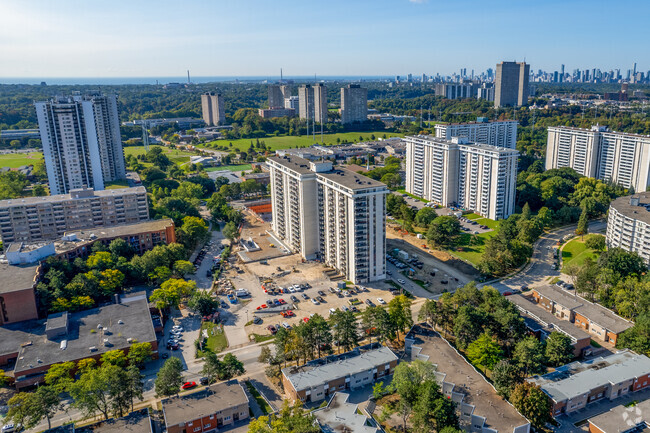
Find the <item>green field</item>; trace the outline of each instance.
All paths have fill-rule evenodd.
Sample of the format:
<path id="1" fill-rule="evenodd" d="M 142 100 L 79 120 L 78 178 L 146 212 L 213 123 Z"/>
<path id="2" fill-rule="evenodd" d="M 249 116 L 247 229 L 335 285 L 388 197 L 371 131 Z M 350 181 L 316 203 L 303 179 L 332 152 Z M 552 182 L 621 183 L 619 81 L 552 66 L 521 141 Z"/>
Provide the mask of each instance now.
<path id="1" fill-rule="evenodd" d="M 41 152 L 33 152 L 31 153 L 24 153 L 6 154 L 0 155 L 0 168 L 7 167 L 12 168 L 16 168 L 27 165 L 33 165 L 37 161 L 43 158 Z"/>
<path id="2" fill-rule="evenodd" d="M 594 260 L 598 259 L 599 253 L 592 249 L 586 248 L 585 241 L 591 237 L 596 236 L 600 236 L 602 235 L 590 234 L 583 237 L 585 238 L 578 237 L 568 242 L 562 250 L 562 272 L 564 272 L 566 266 L 570 263 L 582 266 L 587 258 Z"/>
<path id="3" fill-rule="evenodd" d="M 410 197 L 416 200 L 426 203 L 428 203 L 428 200 L 422 198 L 409 193 L 404 190 L 406 189 L 399 189 L 395 191 L 401 194 L 405 194 Z"/>
<path id="4" fill-rule="evenodd" d="M 221 171 L 226 170 L 236 172 L 234 171 L 238 171 L 251 170 L 252 168 L 251 164 L 242 164 L 238 165 L 231 165 L 225 166 L 211 167 L 205 168 L 205 171 L 211 172 L 212 171 Z"/>
<path id="5" fill-rule="evenodd" d="M 105 189 L 115 189 L 126 188 L 129 186 L 127 180 L 117 180 L 119 181 L 107 182 L 105 185 Z"/>
<path id="6" fill-rule="evenodd" d="M 176 164 L 182 164 L 190 161 L 190 155 L 195 155 L 195 153 L 189 151 L 185 151 L 176 149 L 171 149 L 167 147 L 158 145 L 150 145 L 149 148 L 151 149 L 155 147 L 162 147 L 164 153 L 170 160 Z M 125 157 L 129 155 L 137 156 L 139 155 L 143 155 L 146 153 L 143 146 L 131 146 L 127 147 L 124 147 L 124 151 Z M 145 162 L 141 162 L 145 165 L 149 164 Z"/>
<path id="7" fill-rule="evenodd" d="M 317 133 L 314 141 L 312 135 L 306 136 L 282 136 L 259 138 L 260 142 L 264 142 L 266 146 L 269 146 L 271 151 L 282 149 L 299 147 L 307 147 L 313 144 L 321 144 L 321 135 Z M 359 140 L 360 135 L 365 142 L 371 140 L 371 135 L 375 134 L 375 138 L 380 138 L 385 134 L 387 138 L 394 137 L 402 137 L 404 134 L 380 131 L 372 131 L 370 132 L 353 132 L 330 134 L 324 134 L 322 143 L 326 145 L 333 145 L 337 144 L 337 137 L 342 141 L 354 142 Z M 257 139 L 239 139 L 235 140 L 216 140 L 196 147 L 203 147 L 212 148 L 212 145 L 221 146 L 227 146 L 233 150 L 245 151 L 250 147 L 251 143 L 255 144 Z M 229 146 L 232 142 L 232 147 Z"/>
<path id="8" fill-rule="evenodd" d="M 469 262 L 476 266 L 478 265 L 483 255 L 488 240 L 497 234 L 497 230 L 487 232 L 476 235 L 464 232 L 460 236 L 460 240 L 457 246 L 463 249 L 463 251 L 453 250 L 447 251 L 451 254 Z M 470 240 L 472 236 L 477 236 L 479 243 L 476 245 L 470 245 Z"/>

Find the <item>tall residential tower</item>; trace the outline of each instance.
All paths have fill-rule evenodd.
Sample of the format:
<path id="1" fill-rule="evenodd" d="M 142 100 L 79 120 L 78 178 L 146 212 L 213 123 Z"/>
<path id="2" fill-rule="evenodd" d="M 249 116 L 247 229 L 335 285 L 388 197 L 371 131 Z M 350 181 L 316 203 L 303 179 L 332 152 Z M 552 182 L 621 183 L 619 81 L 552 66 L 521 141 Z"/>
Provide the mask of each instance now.
<path id="1" fill-rule="evenodd" d="M 521 106 L 527 104 L 529 93 L 529 82 L 530 66 L 524 62 L 502 62 L 496 65 L 495 94 L 494 100 L 496 108 L 507 106 Z"/>
<path id="2" fill-rule="evenodd" d="M 104 189 L 105 183 L 126 178 L 125 162 L 122 145 L 116 95 L 89 94 L 84 96 L 76 95 L 69 97 L 58 97 L 48 101 L 35 103 L 46 168 L 51 195 L 66 194 L 72 189 L 85 188 Z"/>
<path id="3" fill-rule="evenodd" d="M 367 89 L 361 87 L 357 84 L 349 84 L 341 89 L 341 123 L 346 124 L 346 123 L 363 122 L 367 121 Z"/>
<path id="4" fill-rule="evenodd" d="M 220 93 L 208 92 L 201 95 L 202 108 L 203 120 L 207 126 L 215 126 L 225 124 L 225 117 L 224 98 Z"/>

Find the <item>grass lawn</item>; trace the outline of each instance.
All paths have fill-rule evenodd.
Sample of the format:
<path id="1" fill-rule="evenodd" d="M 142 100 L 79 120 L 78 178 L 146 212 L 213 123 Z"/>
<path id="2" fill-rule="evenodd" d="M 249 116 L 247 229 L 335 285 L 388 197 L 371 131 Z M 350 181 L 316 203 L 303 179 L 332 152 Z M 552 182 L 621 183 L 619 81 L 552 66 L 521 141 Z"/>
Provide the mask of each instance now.
<path id="1" fill-rule="evenodd" d="M 26 153 L 6 154 L 0 155 L 0 168 L 7 167 L 12 168 L 16 168 L 27 165 L 33 165 L 36 161 L 44 159 L 41 152 L 32 152 L 30 153 Z"/>
<path id="2" fill-rule="evenodd" d="M 404 190 L 406 189 L 399 189 L 395 191 L 401 194 L 405 194 L 410 197 L 416 200 L 426 203 L 428 203 L 428 200 L 422 198 L 409 193 Z"/>
<path id="3" fill-rule="evenodd" d="M 308 136 L 288 136 L 266 137 L 258 139 L 268 145 L 271 151 L 279 149 L 294 148 L 300 146 L 309 146 L 313 144 L 321 144 L 321 139 L 320 134 L 316 134 L 315 142 L 311 134 Z M 376 138 L 383 137 L 385 133 L 387 138 L 394 137 L 401 137 L 405 134 L 381 131 L 372 131 L 368 132 L 352 132 L 329 134 L 323 134 L 323 144 L 328 145 L 333 145 L 337 144 L 337 137 L 341 142 L 345 141 L 352 142 L 359 141 L 360 135 L 365 142 L 371 140 L 371 135 L 375 135 Z M 200 145 L 197 147 L 203 147 L 212 148 L 212 145 L 223 146 L 227 146 L 233 150 L 246 151 L 250 146 L 251 142 L 255 145 L 256 139 L 248 139 L 225 140 L 218 140 L 206 143 L 206 145 Z M 232 147 L 228 146 L 232 142 Z"/>
<path id="4" fill-rule="evenodd" d="M 462 251 L 454 250 L 448 250 L 449 253 L 469 262 L 475 266 L 477 266 L 481 259 L 484 252 L 488 240 L 497 234 L 496 230 L 475 235 L 474 235 L 464 232 L 460 235 L 460 240 L 457 246 L 463 249 Z M 470 240 L 472 236 L 476 236 L 479 241 L 477 245 L 470 245 Z"/>
<path id="5" fill-rule="evenodd" d="M 205 351 L 198 351 L 198 356 L 201 357 L 203 356 L 203 352 L 207 351 L 211 351 L 214 353 L 218 353 L 222 351 L 228 347 L 227 339 L 221 325 L 215 324 L 211 322 L 204 322 L 201 327 L 201 334 L 202 336 L 203 330 L 207 330 L 208 337 L 204 347 Z M 202 338 L 201 336 L 198 338 Z"/>
<path id="6" fill-rule="evenodd" d="M 256 334 L 252 334 L 254 339 L 255 343 L 260 343 L 271 340 L 275 338 L 275 336 L 271 334 L 264 335 Z"/>
<path id="7" fill-rule="evenodd" d="M 162 147 L 164 153 L 173 163 L 178 164 L 189 162 L 190 156 L 195 154 L 193 152 L 185 151 L 177 149 L 172 149 L 165 146 L 155 145 L 150 145 L 149 148 L 151 149 L 155 147 Z M 143 146 L 129 146 L 124 148 L 125 157 L 129 155 L 137 156 L 139 155 L 143 155 L 146 153 Z M 141 161 L 145 165 L 149 164 L 147 162 Z"/>
<path id="8" fill-rule="evenodd" d="M 270 406 L 257 390 L 250 382 L 251 381 L 246 381 L 245 384 L 247 388 L 250 393 L 254 398 L 265 415 L 270 414 L 268 413 L 274 412 Z"/>
<path id="9" fill-rule="evenodd" d="M 584 240 L 580 237 L 575 238 L 567 243 L 562 250 L 562 273 L 569 263 L 573 263 L 581 267 L 587 258 L 594 260 L 598 258 L 599 253 L 592 249 L 586 248 L 585 241 L 591 237 L 596 236 L 600 236 L 602 235 L 590 234 L 585 236 L 584 235 Z"/>
<path id="10" fill-rule="evenodd" d="M 215 167 L 211 167 L 205 168 L 205 171 L 211 172 L 214 171 L 221 171 L 226 170 L 236 172 L 234 171 L 238 171 L 251 170 L 252 168 L 251 164 L 242 164 L 238 165 L 232 165 Z"/>
<path id="11" fill-rule="evenodd" d="M 128 186 L 128 181 L 126 180 L 116 180 L 118 181 L 108 182 L 105 185 L 105 189 L 114 189 L 127 188 Z"/>

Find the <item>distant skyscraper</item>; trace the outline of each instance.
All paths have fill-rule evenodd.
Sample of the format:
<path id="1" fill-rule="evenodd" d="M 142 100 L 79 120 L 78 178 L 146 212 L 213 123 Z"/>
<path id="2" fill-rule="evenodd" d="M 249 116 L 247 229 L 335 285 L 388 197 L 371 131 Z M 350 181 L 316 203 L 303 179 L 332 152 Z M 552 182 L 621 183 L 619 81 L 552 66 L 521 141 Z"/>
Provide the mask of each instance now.
<path id="1" fill-rule="evenodd" d="M 497 64 L 496 68 L 495 91 L 495 107 L 512 106 L 520 106 L 527 103 L 529 92 L 529 65 L 524 62 L 504 62 Z"/>
<path id="2" fill-rule="evenodd" d="M 367 120 L 367 88 L 362 88 L 357 84 L 349 84 L 348 86 L 341 88 L 341 123 L 346 124 L 346 123 L 363 122 Z"/>
<path id="3" fill-rule="evenodd" d="M 323 84 L 319 83 L 313 87 L 314 103 L 314 118 L 316 122 L 323 123 L 327 123 L 328 117 L 327 88 Z"/>
<path id="4" fill-rule="evenodd" d="M 225 123 L 225 116 L 224 99 L 220 93 L 208 92 L 201 95 L 203 120 L 205 121 L 206 125 L 211 126 L 220 125 Z"/>
<path id="5" fill-rule="evenodd" d="M 312 86 L 308 84 L 301 86 L 298 90 L 298 110 L 300 119 L 312 120 L 314 112 L 314 94 Z"/>
<path id="6" fill-rule="evenodd" d="M 116 95 L 89 94 L 84 96 L 77 95 L 67 98 L 61 97 L 48 101 L 35 103 L 46 168 L 51 195 L 66 194 L 71 190 L 85 187 L 103 190 L 106 182 L 125 179 L 125 162 L 121 139 Z"/>
<path id="7" fill-rule="evenodd" d="M 268 100 L 269 108 L 275 108 L 284 106 L 284 97 L 280 86 L 276 85 L 269 85 L 268 88 Z"/>

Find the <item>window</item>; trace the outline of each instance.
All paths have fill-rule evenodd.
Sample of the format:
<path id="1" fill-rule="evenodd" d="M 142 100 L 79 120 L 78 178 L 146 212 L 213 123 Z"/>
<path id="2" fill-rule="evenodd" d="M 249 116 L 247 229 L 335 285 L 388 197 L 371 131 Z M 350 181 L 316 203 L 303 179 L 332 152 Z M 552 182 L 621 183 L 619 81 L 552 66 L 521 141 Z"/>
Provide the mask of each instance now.
<path id="1" fill-rule="evenodd" d="M 224 421 L 229 421 L 231 418 L 231 416 L 225 416 L 224 419 Z"/>
<path id="2" fill-rule="evenodd" d="M 207 423 L 209 424 L 205 424 L 204 427 L 206 429 L 210 428 L 211 426 L 211 424 Z"/>
<path id="3" fill-rule="evenodd" d="M 201 427 L 200 426 L 195 428 L 194 429 L 194 430 L 192 431 L 197 432 L 201 431 Z"/>

